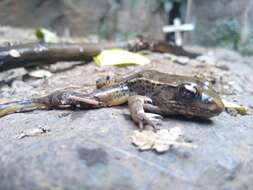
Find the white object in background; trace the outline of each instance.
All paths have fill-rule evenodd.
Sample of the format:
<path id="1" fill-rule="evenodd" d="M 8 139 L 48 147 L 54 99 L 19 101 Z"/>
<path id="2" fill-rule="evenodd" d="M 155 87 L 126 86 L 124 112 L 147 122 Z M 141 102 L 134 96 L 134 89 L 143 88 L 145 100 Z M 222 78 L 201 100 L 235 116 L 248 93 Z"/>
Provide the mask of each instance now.
<path id="1" fill-rule="evenodd" d="M 179 18 L 175 18 L 173 22 L 174 24 L 175 25 L 164 26 L 163 28 L 163 32 L 166 33 L 175 33 L 175 44 L 178 46 L 182 46 L 183 42 L 182 32 L 189 31 L 193 31 L 195 27 L 193 24 L 181 24 L 181 20 Z"/>

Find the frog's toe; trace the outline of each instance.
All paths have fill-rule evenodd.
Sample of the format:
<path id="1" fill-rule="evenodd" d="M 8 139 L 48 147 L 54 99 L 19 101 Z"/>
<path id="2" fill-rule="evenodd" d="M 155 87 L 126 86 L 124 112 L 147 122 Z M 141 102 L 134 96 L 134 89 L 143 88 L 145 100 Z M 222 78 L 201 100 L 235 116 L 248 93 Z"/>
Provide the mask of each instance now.
<path id="1" fill-rule="evenodd" d="M 155 131 L 158 130 L 158 126 L 157 126 L 160 121 L 160 119 L 158 119 L 159 115 L 150 113 L 146 113 L 143 112 L 139 113 L 138 113 L 134 119 L 138 124 L 139 129 L 142 130 L 149 127 L 152 127 Z"/>
<path id="2" fill-rule="evenodd" d="M 129 108 L 132 119 L 137 123 L 140 130 L 142 130 L 147 127 L 145 126 L 150 126 L 155 130 L 157 129 L 156 124 L 161 118 L 161 116 L 157 114 L 151 113 L 147 113 L 144 111 L 144 107 L 143 107 L 145 104 L 152 103 L 152 101 L 149 97 L 141 96 L 135 95 L 137 96 L 133 96 L 128 99 Z"/>
<path id="3" fill-rule="evenodd" d="M 145 113 L 147 116 L 148 117 L 152 120 L 155 121 L 159 121 L 164 118 L 161 116 L 162 115 L 151 113 Z"/>
<path id="4" fill-rule="evenodd" d="M 145 113 L 146 115 L 150 120 L 150 122 L 151 120 L 153 124 L 152 127 L 155 131 L 159 129 L 158 125 L 161 125 L 162 123 L 162 121 L 163 117 L 161 115 L 152 113 Z"/>

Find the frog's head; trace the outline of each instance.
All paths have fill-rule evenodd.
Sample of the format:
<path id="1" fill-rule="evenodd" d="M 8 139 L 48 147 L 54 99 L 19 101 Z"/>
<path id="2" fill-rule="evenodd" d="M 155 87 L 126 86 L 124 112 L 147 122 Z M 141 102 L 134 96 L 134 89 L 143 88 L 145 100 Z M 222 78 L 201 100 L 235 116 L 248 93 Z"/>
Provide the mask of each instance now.
<path id="1" fill-rule="evenodd" d="M 219 114 L 224 111 L 224 106 L 221 99 L 208 82 L 184 82 L 178 86 L 177 91 L 176 100 L 184 104 L 186 114 L 190 116 L 196 116 L 208 118 L 215 116 Z"/>

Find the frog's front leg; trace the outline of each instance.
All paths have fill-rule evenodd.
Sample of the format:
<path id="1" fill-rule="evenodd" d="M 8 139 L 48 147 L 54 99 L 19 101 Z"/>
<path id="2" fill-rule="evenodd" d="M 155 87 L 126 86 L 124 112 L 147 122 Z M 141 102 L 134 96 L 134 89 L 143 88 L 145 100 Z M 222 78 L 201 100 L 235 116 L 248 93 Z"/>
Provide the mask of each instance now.
<path id="1" fill-rule="evenodd" d="M 150 126 L 155 130 L 159 129 L 158 128 L 155 123 L 156 122 L 163 117 L 157 114 L 149 113 L 147 113 L 145 112 L 144 107 L 146 107 L 146 105 L 151 105 L 152 101 L 150 98 L 143 96 L 136 95 L 134 96 L 130 96 L 128 99 L 128 104 L 131 116 L 133 120 L 137 123 L 140 130 L 143 130 L 145 126 Z"/>

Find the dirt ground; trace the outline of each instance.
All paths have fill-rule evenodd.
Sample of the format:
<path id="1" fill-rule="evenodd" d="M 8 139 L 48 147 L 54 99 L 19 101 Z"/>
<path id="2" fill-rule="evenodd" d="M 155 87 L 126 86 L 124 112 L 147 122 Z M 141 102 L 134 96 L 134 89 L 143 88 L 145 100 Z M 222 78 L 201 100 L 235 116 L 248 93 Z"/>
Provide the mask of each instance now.
<path id="1" fill-rule="evenodd" d="M 126 106 L 93 110 L 79 110 L 73 111 L 61 110 L 39 111 L 9 115 L 0 119 L 0 189 L 119 189 L 180 189 L 251 189 L 253 176 L 253 117 L 249 115 L 235 117 L 224 113 L 208 121 L 200 121 L 181 118 L 167 118 L 163 120 L 161 128 L 168 129 L 176 126 L 182 129 L 187 138 L 191 140 L 197 147 L 196 149 L 179 148 L 163 154 L 158 154 L 151 151 L 140 152 L 131 143 L 130 137 L 136 128 L 130 117 Z M 200 49 L 204 54 L 196 59 L 184 60 L 187 58 L 177 57 L 169 54 L 147 53 L 152 63 L 144 66 L 123 68 L 107 67 L 96 67 L 94 63 L 70 63 L 62 62 L 46 67 L 40 68 L 51 72 L 52 76 L 40 79 L 31 77 L 30 73 L 34 70 L 18 69 L 0 73 L 0 101 L 13 100 L 45 94 L 58 89 L 82 87 L 82 91 L 90 91 L 95 88 L 95 81 L 103 75 L 112 73 L 120 76 L 145 69 L 154 69 L 164 72 L 185 75 L 196 75 L 203 76 L 213 82 L 216 89 L 225 99 L 239 103 L 250 108 L 253 108 L 253 91 L 252 87 L 253 79 L 253 66 L 251 57 L 243 57 L 235 52 L 222 49 Z M 1 27 L 0 44 L 19 41 L 25 42 L 35 40 L 32 31 Z M 39 136 L 20 139 L 16 138 L 22 131 L 41 127 L 51 130 L 48 134 Z"/>

